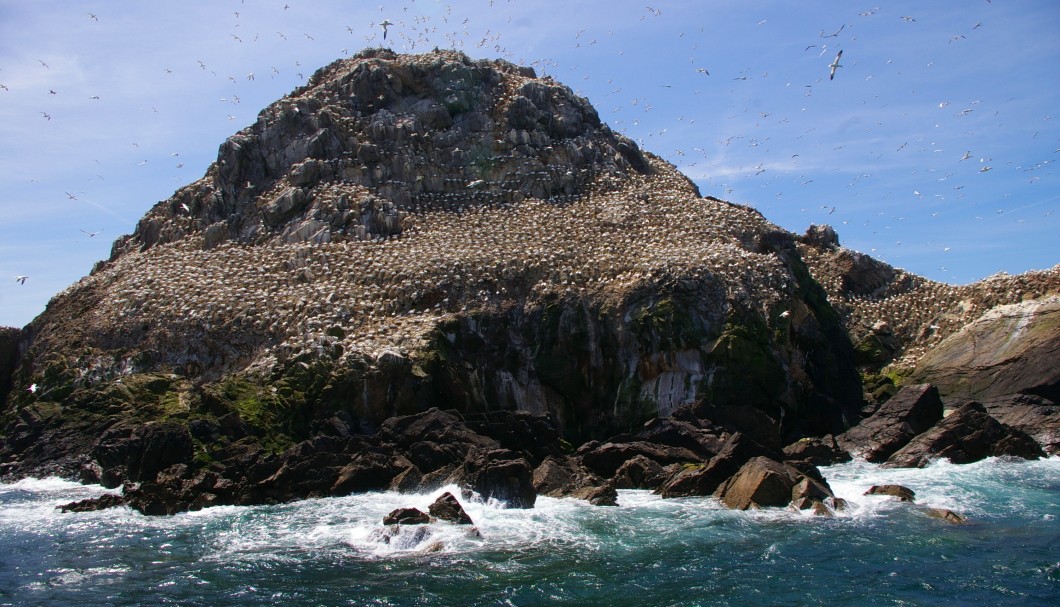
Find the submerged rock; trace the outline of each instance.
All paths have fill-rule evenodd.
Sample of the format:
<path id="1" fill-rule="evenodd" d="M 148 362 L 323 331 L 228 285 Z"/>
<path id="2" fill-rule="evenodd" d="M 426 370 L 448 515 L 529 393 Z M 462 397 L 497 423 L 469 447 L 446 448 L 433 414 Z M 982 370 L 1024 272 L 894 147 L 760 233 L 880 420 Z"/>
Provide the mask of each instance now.
<path id="1" fill-rule="evenodd" d="M 104 494 L 98 497 L 90 498 L 58 506 L 62 513 L 75 512 L 88 512 L 101 510 L 125 505 L 125 500 L 124 496 L 116 494 Z"/>
<path id="2" fill-rule="evenodd" d="M 940 519 L 952 524 L 959 525 L 968 523 L 966 517 L 958 513 L 948 509 L 930 507 L 923 510 L 930 517 Z"/>
<path id="3" fill-rule="evenodd" d="M 873 485 L 866 491 L 864 495 L 885 495 L 894 497 L 900 501 L 907 502 L 912 502 L 915 498 L 915 492 L 905 486 L 894 484 L 886 484 L 884 485 Z"/>

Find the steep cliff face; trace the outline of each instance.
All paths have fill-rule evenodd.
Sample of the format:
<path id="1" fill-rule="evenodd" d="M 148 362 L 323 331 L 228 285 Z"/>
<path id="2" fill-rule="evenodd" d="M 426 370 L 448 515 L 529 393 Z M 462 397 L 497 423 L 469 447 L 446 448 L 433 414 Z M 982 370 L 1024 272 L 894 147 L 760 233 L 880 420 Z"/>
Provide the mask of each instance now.
<path id="1" fill-rule="evenodd" d="M 550 414 L 572 443 L 623 431 L 697 401 L 737 428 L 767 425 L 788 436 L 837 432 L 854 423 L 862 398 L 851 345 L 838 316 L 802 260 L 794 238 L 751 209 L 700 195 L 687 177 L 602 124 L 591 106 L 564 86 L 502 61 L 475 61 L 449 51 L 402 57 L 380 49 L 334 63 L 316 73 L 307 85 L 262 111 L 256 123 L 225 141 L 207 175 L 154 207 L 91 274 L 56 297 L 22 335 L 22 354 L 3 419 L 5 470 L 16 475 L 47 464 L 70 471 L 93 459 L 95 437 L 115 427 L 134 437 L 144 423 L 230 428 L 230 437 L 278 450 L 317 432 L 321 425 L 338 413 L 365 432 L 391 417 L 436 407 L 471 412 L 511 409 Z M 219 453 L 209 434 L 193 434 L 194 466 L 205 466 Z"/>

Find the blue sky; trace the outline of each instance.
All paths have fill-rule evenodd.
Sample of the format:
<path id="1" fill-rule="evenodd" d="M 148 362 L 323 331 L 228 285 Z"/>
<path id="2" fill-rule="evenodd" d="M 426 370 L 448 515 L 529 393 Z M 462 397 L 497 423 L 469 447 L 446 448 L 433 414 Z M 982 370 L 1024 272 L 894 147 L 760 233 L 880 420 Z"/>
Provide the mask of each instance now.
<path id="1" fill-rule="evenodd" d="M 49 299 L 85 275 L 153 204 L 202 176 L 224 139 L 255 120 L 258 111 L 302 83 L 316 68 L 370 46 L 384 45 L 402 53 L 454 47 L 476 58 L 505 58 L 556 78 L 591 100 L 606 123 L 678 166 L 708 195 L 751 205 L 773 222 L 799 234 L 814 222 L 834 225 L 844 245 L 933 279 L 962 285 L 1000 271 L 1015 273 L 1060 264 L 1060 181 L 1055 164 L 1060 157 L 1060 15 L 1060 2 L 1040 1 L 939 0 L 930 2 L 862 2 L 713 1 L 655 2 L 497 0 L 374 2 L 282 0 L 0 2 L 0 325 L 22 326 L 42 311 Z M 844 50 L 834 81 L 827 77 L 837 51 Z M 394 22 L 385 42 L 378 22 Z"/>

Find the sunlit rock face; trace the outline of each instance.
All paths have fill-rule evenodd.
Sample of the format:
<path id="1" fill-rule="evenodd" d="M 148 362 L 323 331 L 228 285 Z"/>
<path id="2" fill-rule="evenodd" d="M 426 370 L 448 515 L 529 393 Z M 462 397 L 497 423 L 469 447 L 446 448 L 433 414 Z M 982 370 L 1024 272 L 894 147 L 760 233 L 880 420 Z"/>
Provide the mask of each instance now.
<path id="1" fill-rule="evenodd" d="M 646 420 L 694 401 L 716 409 L 734 424 L 771 425 L 786 437 L 840 432 L 855 421 L 863 402 L 851 344 L 825 292 L 811 276 L 794 238 L 750 208 L 702 196 L 687 177 L 603 124 L 589 102 L 547 77 L 503 61 L 474 61 L 454 51 L 405 56 L 374 49 L 319 70 L 306 85 L 261 111 L 257 122 L 226 140 L 205 176 L 150 209 L 132 234 L 115 241 L 112 257 L 56 298 L 22 334 L 20 357 L 4 422 L 12 428 L 5 448 L 10 460 L 14 445 L 98 430 L 121 416 L 134 422 L 238 419 L 240 439 L 281 447 L 311 435 L 340 411 L 354 429 L 369 430 L 391 416 L 436 407 L 471 413 L 504 409 L 550 414 L 571 443 L 637 428 Z M 39 458 L 83 460 L 83 443 L 55 440 Z M 204 463 L 211 457 L 208 438 L 195 440 Z"/>

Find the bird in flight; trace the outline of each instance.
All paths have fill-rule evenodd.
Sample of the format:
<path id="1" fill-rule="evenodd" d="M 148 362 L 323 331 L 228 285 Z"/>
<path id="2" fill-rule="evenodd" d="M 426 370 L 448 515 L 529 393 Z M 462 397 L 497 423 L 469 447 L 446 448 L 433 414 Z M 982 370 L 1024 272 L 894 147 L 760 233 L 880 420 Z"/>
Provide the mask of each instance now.
<path id="1" fill-rule="evenodd" d="M 387 27 L 394 24 L 385 18 L 380 24 L 383 30 L 383 36 L 384 40 L 386 39 L 387 35 Z"/>
<path id="2" fill-rule="evenodd" d="M 90 237 L 90 238 L 95 236 L 102 232 L 104 230 L 90 231 L 92 232 L 82 229 L 79 230 L 84 233 Z"/>
<path id="3" fill-rule="evenodd" d="M 24 285 L 26 280 L 28 276 L 23 275 L 19 275 L 14 279 L 19 283 Z"/>
<path id="4" fill-rule="evenodd" d="M 835 74 L 838 68 L 842 67 L 839 62 L 844 51 L 840 50 L 833 61 L 829 66 L 830 70 L 830 80 L 834 79 Z"/>

